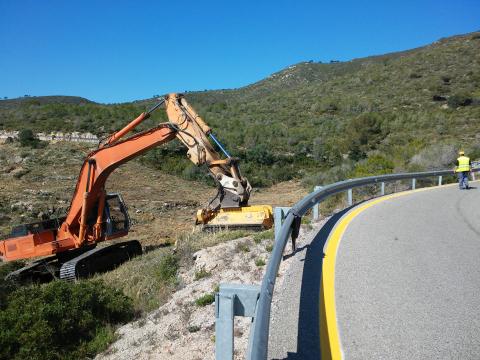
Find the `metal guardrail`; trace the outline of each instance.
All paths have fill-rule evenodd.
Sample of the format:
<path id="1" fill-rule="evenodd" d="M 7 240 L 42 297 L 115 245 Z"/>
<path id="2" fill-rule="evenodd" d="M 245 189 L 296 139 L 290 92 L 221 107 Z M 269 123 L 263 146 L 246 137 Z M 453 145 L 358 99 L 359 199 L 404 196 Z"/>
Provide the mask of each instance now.
<path id="1" fill-rule="evenodd" d="M 416 179 L 431 177 L 438 177 L 438 185 L 442 185 L 443 176 L 454 175 L 453 170 L 440 170 L 436 171 L 394 174 L 351 179 L 339 182 L 322 187 L 316 187 L 316 191 L 309 194 L 298 202 L 286 212 L 281 228 L 275 228 L 275 242 L 260 289 L 252 289 L 247 285 L 220 285 L 220 291 L 216 296 L 216 359 L 220 360 L 233 359 L 234 346 L 233 341 L 233 316 L 249 316 L 253 318 L 248 347 L 246 356 L 248 360 L 267 360 L 270 316 L 271 305 L 275 283 L 282 256 L 291 234 L 293 242 L 297 237 L 301 219 L 310 208 L 314 207 L 313 216 L 318 218 L 318 209 L 316 205 L 328 197 L 341 192 L 347 191 L 347 202 L 350 207 L 353 203 L 353 196 L 352 189 L 357 187 L 376 184 L 380 185 L 380 195 L 385 195 L 385 183 L 401 180 L 411 179 L 411 190 L 416 188 Z M 249 306 L 244 305 L 250 293 Z M 287 208 L 280 208 L 279 213 L 284 213 Z M 255 308 L 251 309 L 252 299 L 256 304 Z M 480 168 L 472 169 L 473 176 Z M 221 308 L 227 308 L 227 310 L 222 312 Z"/>

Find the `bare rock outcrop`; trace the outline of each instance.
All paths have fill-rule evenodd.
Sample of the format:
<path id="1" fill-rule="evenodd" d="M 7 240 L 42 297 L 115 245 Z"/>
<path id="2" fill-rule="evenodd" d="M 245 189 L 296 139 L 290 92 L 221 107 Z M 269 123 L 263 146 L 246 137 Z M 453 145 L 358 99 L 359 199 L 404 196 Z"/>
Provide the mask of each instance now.
<path id="1" fill-rule="evenodd" d="M 43 132 L 36 133 L 36 135 L 39 140 L 51 142 L 59 141 L 76 142 L 99 143 L 99 138 L 95 135 L 91 133 L 87 133 L 73 132 L 69 133 L 57 132 L 51 132 L 47 133 Z M 19 131 L 12 131 L 0 130 L 0 141 L 5 142 L 9 141 L 9 139 L 17 139 Z"/>

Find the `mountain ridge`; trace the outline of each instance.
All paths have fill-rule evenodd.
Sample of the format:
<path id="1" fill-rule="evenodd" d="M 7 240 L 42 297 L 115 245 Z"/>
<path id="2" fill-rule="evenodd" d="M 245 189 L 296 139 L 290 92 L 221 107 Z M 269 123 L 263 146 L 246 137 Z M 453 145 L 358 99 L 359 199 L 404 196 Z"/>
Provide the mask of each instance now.
<path id="1" fill-rule="evenodd" d="M 476 155 L 480 121 L 480 31 L 442 39 L 428 45 L 410 50 L 329 64 L 310 62 L 298 63 L 273 74 L 267 78 L 242 88 L 186 93 L 187 101 L 191 104 L 235 155 L 243 159 L 242 169 L 255 185 L 265 185 L 294 178 L 307 178 L 312 173 L 319 174 L 312 182 L 318 183 L 365 174 L 408 170 L 420 166 L 411 159 L 434 146 L 439 149 L 464 147 Z M 74 100 L 78 103 L 35 103 L 37 98 L 27 99 L 7 108 L 0 106 L 0 129 L 15 130 L 30 128 L 34 131 L 90 131 L 100 136 L 116 131 L 155 102 L 154 98 L 119 104 L 100 104 Z M 197 177 L 200 173 L 185 160 L 184 148 L 174 143 L 160 149 L 155 149 L 145 157 L 146 161 L 162 170 L 185 177 Z M 158 110 L 146 123 L 145 127 L 167 120 L 165 114 Z M 430 168 L 439 166 L 438 160 L 419 162 Z"/>
<path id="2" fill-rule="evenodd" d="M 201 94 L 207 92 L 217 92 L 222 94 L 232 92 L 257 86 L 262 83 L 270 79 L 280 75 L 295 67 L 307 64 L 311 64 L 332 66 L 337 66 L 340 64 L 350 64 L 358 62 L 363 63 L 370 61 L 376 62 L 411 54 L 429 47 L 453 40 L 471 37 L 476 38 L 480 38 L 480 30 L 473 32 L 455 35 L 448 37 L 443 37 L 429 44 L 409 49 L 396 51 L 390 53 L 370 55 L 365 57 L 353 58 L 349 60 L 341 61 L 332 60 L 329 62 L 325 62 L 310 60 L 292 64 L 281 70 L 274 72 L 265 78 L 250 84 L 237 88 L 215 89 L 200 91 L 187 91 L 184 93 L 193 94 Z M 151 98 L 139 99 L 131 101 L 111 103 L 96 102 L 87 98 L 80 96 L 52 95 L 45 95 L 33 96 L 25 95 L 24 97 L 20 97 L 5 99 L 0 99 L 0 107 L 5 103 L 16 101 L 22 102 L 34 99 L 47 103 L 79 103 L 86 102 L 104 105 L 125 104 L 149 102 L 154 101 L 155 98 Z"/>

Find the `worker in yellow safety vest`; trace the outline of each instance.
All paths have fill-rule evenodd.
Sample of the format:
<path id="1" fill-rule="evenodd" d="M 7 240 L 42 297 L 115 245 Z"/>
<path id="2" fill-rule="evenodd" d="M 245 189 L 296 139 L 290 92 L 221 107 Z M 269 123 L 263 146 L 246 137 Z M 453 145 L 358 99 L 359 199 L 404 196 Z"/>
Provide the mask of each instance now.
<path id="1" fill-rule="evenodd" d="M 460 150 L 462 151 L 459 151 L 459 156 L 457 160 L 457 165 L 455 169 L 456 174 L 457 173 L 459 181 L 459 188 L 462 189 L 467 189 L 469 188 L 468 181 L 468 177 L 471 167 L 471 161 L 469 157 L 465 156 L 464 150 Z"/>

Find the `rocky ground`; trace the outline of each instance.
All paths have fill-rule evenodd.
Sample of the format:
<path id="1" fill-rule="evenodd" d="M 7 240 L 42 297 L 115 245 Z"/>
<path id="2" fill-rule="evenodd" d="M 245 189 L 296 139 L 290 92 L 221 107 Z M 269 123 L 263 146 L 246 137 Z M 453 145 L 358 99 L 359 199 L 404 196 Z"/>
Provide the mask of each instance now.
<path id="1" fill-rule="evenodd" d="M 117 331 L 118 339 L 105 353 L 97 356 L 97 360 L 118 359 L 183 359 L 187 360 L 214 359 L 215 337 L 215 323 L 214 302 L 204 306 L 198 305 L 199 299 L 218 290 L 219 283 L 260 284 L 273 243 L 271 239 L 254 239 L 254 237 L 246 237 L 200 250 L 194 254 L 194 266 L 180 274 L 182 288 L 173 294 L 170 301 L 141 319 L 122 327 Z M 235 359 L 243 359 L 247 347 L 250 325 L 250 318 L 237 318 L 235 320 Z M 282 262 L 277 283 L 281 288 L 284 275 L 295 255 Z M 310 226 L 303 226 L 298 244 L 301 248 L 309 238 L 308 233 L 315 229 Z M 286 254 L 291 253 L 290 245 L 287 245 Z"/>

